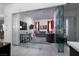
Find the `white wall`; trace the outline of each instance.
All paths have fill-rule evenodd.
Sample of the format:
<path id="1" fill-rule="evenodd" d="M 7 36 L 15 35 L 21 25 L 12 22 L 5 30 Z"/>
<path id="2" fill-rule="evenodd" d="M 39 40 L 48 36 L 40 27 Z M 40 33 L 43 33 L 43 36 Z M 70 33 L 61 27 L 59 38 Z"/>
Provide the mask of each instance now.
<path id="1" fill-rule="evenodd" d="M 5 20 L 3 19 L 4 15 L 4 5 L 3 7 L 0 3 L 0 20 Z"/>
<path id="2" fill-rule="evenodd" d="M 3 17 L 4 15 L 4 7 L 2 6 L 0 6 L 0 17 Z"/>
<path id="3" fill-rule="evenodd" d="M 68 30 L 68 40 L 75 40 L 75 38 L 78 42 L 79 40 L 79 8 L 78 8 L 74 10 L 73 11 L 74 7 L 73 9 L 68 11 L 69 10 L 65 10 L 64 12 L 65 16 L 65 19 L 68 19 L 68 24 L 69 22 L 68 27 L 69 27 Z M 74 25 L 75 20 L 74 16 L 75 18 L 76 16 L 76 23 Z M 76 35 L 75 33 L 76 31 Z"/>
<path id="4" fill-rule="evenodd" d="M 37 4 L 33 3 L 35 4 L 31 3 L 24 3 L 26 4 L 18 3 L 20 4 L 16 4 L 8 5 L 5 9 L 4 15 L 5 13 L 4 19 L 5 27 L 4 40 L 6 42 L 11 42 L 12 40 L 12 14 L 15 13 L 25 11 L 33 10 L 43 8 L 51 7 L 59 5 L 62 5 L 62 3 L 57 3 L 59 4 L 55 3 L 57 4 L 53 3 L 55 4 L 51 3 L 41 3 Z"/>
<path id="5" fill-rule="evenodd" d="M 0 3 L 0 18 L 3 17 L 4 17 L 4 10 L 6 6 L 12 4 L 10 3 Z"/>

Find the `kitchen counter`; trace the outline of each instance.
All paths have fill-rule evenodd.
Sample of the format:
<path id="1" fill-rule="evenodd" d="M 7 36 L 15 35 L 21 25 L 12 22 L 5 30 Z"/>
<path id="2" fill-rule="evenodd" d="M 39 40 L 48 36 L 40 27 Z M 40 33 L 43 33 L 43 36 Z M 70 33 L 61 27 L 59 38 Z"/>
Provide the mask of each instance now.
<path id="1" fill-rule="evenodd" d="M 79 42 L 69 41 L 67 41 L 68 46 L 69 44 L 70 50 L 70 55 L 73 56 L 79 56 Z"/>
<path id="2" fill-rule="evenodd" d="M 69 41 L 68 40 L 67 44 L 79 52 L 79 42 Z"/>

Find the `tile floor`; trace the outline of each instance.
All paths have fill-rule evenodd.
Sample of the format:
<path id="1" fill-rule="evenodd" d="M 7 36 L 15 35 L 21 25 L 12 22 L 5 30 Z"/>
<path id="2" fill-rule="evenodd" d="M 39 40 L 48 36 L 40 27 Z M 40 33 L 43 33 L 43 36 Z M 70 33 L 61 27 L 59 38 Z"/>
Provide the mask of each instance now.
<path id="1" fill-rule="evenodd" d="M 35 41 L 29 43 L 23 43 L 23 44 L 20 44 L 20 46 L 12 46 L 12 50 L 11 50 L 12 53 L 11 54 L 12 56 L 69 56 L 69 47 L 68 46 L 64 45 L 64 53 L 59 53 L 57 52 L 57 44 L 56 43 L 47 43 L 45 40 L 43 40 L 44 38 L 42 39 L 42 38 L 39 39 L 39 41 L 38 40 L 35 40 Z M 42 42 L 42 40 L 44 41 Z M 40 42 L 42 42 L 41 44 Z M 36 42 L 35 42 L 36 41 Z M 39 42 L 39 43 L 38 42 Z M 43 42 L 44 42 L 44 43 Z M 46 42 L 46 43 L 45 42 Z"/>

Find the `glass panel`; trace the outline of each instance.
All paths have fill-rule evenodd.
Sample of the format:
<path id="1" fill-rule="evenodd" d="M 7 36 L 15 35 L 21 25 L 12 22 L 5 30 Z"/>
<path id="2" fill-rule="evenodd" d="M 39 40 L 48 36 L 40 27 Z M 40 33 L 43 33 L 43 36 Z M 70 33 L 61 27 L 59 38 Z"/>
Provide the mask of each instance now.
<path id="1" fill-rule="evenodd" d="M 15 45 L 19 45 L 20 42 L 19 37 L 19 32 L 20 28 L 19 30 L 20 26 L 20 23 L 19 25 L 20 19 L 20 15 L 19 14 L 15 14 L 14 16 L 13 14 L 13 23 L 12 25 L 13 27 L 12 26 L 13 30 L 12 36 L 13 34 L 12 39 L 12 44 Z"/>
<path id="2" fill-rule="evenodd" d="M 57 6 L 57 10 L 56 21 L 56 41 L 58 49 L 58 52 L 64 52 L 64 6 L 59 6 L 58 8 Z"/>
<path id="3" fill-rule="evenodd" d="M 0 18 L 0 41 L 3 41 L 4 37 L 4 19 L 2 18 Z"/>

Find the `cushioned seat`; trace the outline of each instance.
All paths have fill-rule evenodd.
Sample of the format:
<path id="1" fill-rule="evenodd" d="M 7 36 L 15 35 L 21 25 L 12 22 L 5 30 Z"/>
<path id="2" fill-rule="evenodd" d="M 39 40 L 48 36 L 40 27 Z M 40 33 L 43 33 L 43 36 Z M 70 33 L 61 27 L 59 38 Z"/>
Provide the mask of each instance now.
<path id="1" fill-rule="evenodd" d="M 46 32 L 44 31 L 40 31 L 39 33 L 35 33 L 36 36 L 39 37 L 46 37 Z"/>

